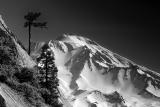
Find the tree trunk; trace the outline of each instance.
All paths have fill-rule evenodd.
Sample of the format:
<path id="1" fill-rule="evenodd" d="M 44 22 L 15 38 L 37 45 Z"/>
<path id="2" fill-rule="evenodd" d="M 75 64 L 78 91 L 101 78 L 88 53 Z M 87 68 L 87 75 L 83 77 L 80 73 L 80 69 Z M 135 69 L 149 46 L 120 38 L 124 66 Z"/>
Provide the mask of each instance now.
<path id="1" fill-rule="evenodd" d="M 45 77 L 46 81 L 46 88 L 48 88 L 48 58 L 46 56 L 45 68 L 46 66 L 45 70 L 46 68 L 46 73 Z"/>
<path id="2" fill-rule="evenodd" d="M 28 48 L 28 53 L 30 56 L 31 46 L 31 23 L 29 23 L 29 48 L 28 46 L 29 50 Z"/>

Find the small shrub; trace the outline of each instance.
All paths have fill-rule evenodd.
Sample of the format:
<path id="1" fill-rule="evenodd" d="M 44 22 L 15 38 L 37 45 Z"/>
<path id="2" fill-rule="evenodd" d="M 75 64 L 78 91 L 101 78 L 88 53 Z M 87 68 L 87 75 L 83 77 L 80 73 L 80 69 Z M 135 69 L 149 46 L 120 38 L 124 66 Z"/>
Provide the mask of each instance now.
<path id="1" fill-rule="evenodd" d="M 23 95 L 25 99 L 33 105 L 37 105 L 39 102 L 43 102 L 43 99 L 42 99 L 40 94 L 39 94 L 37 89 L 26 83 L 23 83 L 21 84 L 17 87 L 21 93 L 22 91 L 23 93 Z"/>
<path id="2" fill-rule="evenodd" d="M 20 83 L 13 79 L 8 79 L 5 83 L 12 89 L 15 91 L 19 94 L 23 96 L 27 102 L 28 102 L 34 106 L 39 107 L 41 107 L 41 103 L 44 102 L 42 97 L 41 96 L 41 95 L 38 90 L 38 89 L 26 83 Z"/>
<path id="3" fill-rule="evenodd" d="M 26 68 L 24 68 L 19 72 L 17 72 L 14 74 L 17 79 L 18 79 L 20 83 L 32 81 L 33 79 L 33 73 L 30 69 Z"/>
<path id="4" fill-rule="evenodd" d="M 24 83 L 24 82 L 29 84 L 33 86 L 34 87 L 39 88 L 39 83 L 37 77 L 37 73 L 36 69 L 23 68 L 21 71 L 15 73 L 14 75 L 20 83 Z"/>
<path id="5" fill-rule="evenodd" d="M 5 83 L 7 81 L 7 77 L 4 75 L 0 75 L 0 82 Z"/>
<path id="6" fill-rule="evenodd" d="M 19 83 L 15 80 L 12 78 L 8 78 L 6 82 L 5 80 L 5 84 L 9 86 L 11 89 L 16 90 L 17 90 L 17 86 L 21 83 Z"/>
<path id="7" fill-rule="evenodd" d="M 19 67 L 15 65 L 12 65 L 0 64 L 0 75 L 3 75 L 7 77 L 7 78 L 11 78 L 14 74 L 14 73 L 19 71 Z"/>
<path id="8" fill-rule="evenodd" d="M 7 41 L 6 38 L 4 38 L 0 37 L 0 54 L 1 52 L 0 57 L 0 64 L 7 64 L 16 63 L 16 58 L 18 57 L 17 54 L 17 50 L 14 44 L 13 43 L 9 43 L 13 40 Z"/>

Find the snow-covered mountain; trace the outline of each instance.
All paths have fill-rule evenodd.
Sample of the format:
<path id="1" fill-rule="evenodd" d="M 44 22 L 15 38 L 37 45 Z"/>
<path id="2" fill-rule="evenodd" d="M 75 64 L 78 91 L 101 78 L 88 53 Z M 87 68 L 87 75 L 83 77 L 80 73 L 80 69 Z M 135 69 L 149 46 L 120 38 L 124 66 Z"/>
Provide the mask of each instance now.
<path id="1" fill-rule="evenodd" d="M 61 96 L 61 100 L 64 104 L 65 107 L 160 107 L 160 74 L 149 69 L 145 67 L 139 65 L 101 46 L 97 43 L 87 38 L 79 36 L 73 35 L 65 35 L 60 37 L 56 40 L 52 40 L 47 43 L 52 51 L 55 57 L 55 63 L 58 69 L 58 76 L 60 84 L 59 89 Z M 17 40 L 7 27 L 4 22 L 0 15 L 0 36 L 4 36 L 8 38 L 14 46 L 17 55 L 16 62 L 23 67 L 33 68 L 36 64 L 27 53 L 20 45 Z M 10 88 L 3 84 L 0 84 L 0 98 L 5 100 L 7 107 L 15 106 L 16 107 L 30 107 L 25 105 L 23 100 L 18 100 L 19 96 L 15 97 L 16 93 L 11 91 Z M 32 55 L 35 59 L 39 55 L 42 47 L 46 43 L 42 42 L 33 44 L 32 50 Z"/>
<path id="2" fill-rule="evenodd" d="M 56 40 L 52 40 L 48 42 L 49 47 L 51 48 L 55 56 L 55 62 L 57 67 L 59 71 L 58 73 L 58 77 L 60 81 L 60 85 L 59 87 L 60 91 L 66 102 L 69 102 L 70 106 L 75 107 L 160 107 L 160 74 L 149 69 L 145 67 L 137 65 L 137 64 L 101 46 L 97 43 L 87 38 L 79 36 L 71 35 L 65 35 L 60 37 Z M 41 49 L 39 47 L 37 50 Z"/>

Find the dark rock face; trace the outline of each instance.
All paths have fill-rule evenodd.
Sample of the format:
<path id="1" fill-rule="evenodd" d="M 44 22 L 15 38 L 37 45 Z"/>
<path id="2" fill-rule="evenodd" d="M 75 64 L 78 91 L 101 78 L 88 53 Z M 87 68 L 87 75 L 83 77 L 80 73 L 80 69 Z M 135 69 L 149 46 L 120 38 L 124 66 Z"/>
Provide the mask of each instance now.
<path id="1" fill-rule="evenodd" d="M 0 95 L 0 107 L 6 107 L 5 101 L 3 97 Z"/>

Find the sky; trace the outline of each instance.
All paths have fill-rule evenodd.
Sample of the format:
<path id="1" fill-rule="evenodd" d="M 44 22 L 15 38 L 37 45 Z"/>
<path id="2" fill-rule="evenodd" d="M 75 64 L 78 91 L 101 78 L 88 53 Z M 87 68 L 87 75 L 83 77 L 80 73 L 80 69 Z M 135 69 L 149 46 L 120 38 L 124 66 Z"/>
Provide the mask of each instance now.
<path id="1" fill-rule="evenodd" d="M 117 53 L 137 63 L 138 64 L 143 65 L 155 71 L 160 72 L 160 45 L 159 40 L 160 30 L 159 32 L 160 24 L 160 16 L 158 2 L 133 2 L 118 0 L 110 0 L 106 2 L 95 0 L 33 0 L 0 0 L 0 13 L 8 26 L 11 30 L 25 45 L 27 48 L 28 40 L 28 30 L 23 27 L 25 21 L 24 16 L 27 12 L 31 11 L 36 12 L 41 12 L 42 14 L 37 21 L 48 21 L 47 27 L 49 28 L 45 29 L 32 28 L 32 41 L 46 41 L 55 39 L 59 36 L 66 34 L 74 34 L 87 37 L 97 42 L 101 45 L 112 51 Z"/>

